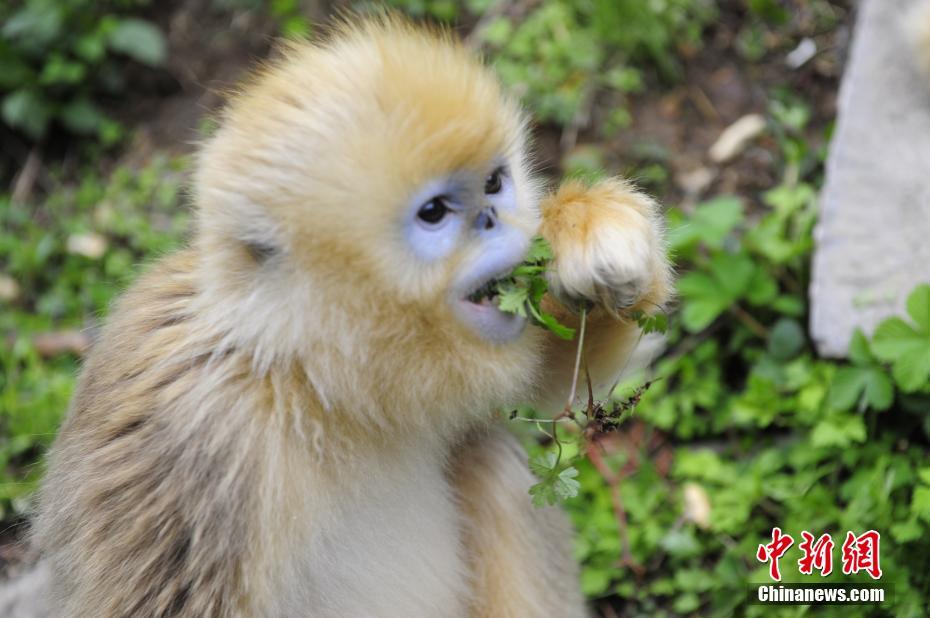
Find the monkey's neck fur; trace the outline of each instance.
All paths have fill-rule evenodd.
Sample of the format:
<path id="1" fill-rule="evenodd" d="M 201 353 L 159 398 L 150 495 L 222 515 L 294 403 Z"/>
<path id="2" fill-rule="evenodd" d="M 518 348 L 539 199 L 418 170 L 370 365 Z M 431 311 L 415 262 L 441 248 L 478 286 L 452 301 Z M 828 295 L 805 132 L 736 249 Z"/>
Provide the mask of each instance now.
<path id="1" fill-rule="evenodd" d="M 534 377 L 526 368 L 535 366 L 539 353 L 539 333 L 527 332 L 521 345 L 492 348 L 462 330 L 451 315 L 444 315 L 444 299 L 436 299 L 437 311 L 426 313 L 418 305 L 375 292 L 375 283 L 343 268 L 328 273 L 318 265 L 314 270 L 318 278 L 298 287 L 275 271 L 282 265 L 254 264 L 237 246 L 203 248 L 202 241 L 176 261 L 186 265 L 177 271 L 178 284 L 187 286 L 191 294 L 183 302 L 197 318 L 188 326 L 190 339 L 186 356 L 207 357 L 216 378 L 242 371 L 241 390 L 261 393 L 264 403 L 257 407 L 290 426 L 295 438 L 304 442 L 318 457 L 338 459 L 345 449 L 364 450 L 422 445 L 422 440 L 454 441 L 476 424 L 485 423 L 497 407 L 526 399 Z M 256 276 L 254 270 L 269 266 L 267 274 Z M 180 305 L 174 311 L 185 314 Z"/>

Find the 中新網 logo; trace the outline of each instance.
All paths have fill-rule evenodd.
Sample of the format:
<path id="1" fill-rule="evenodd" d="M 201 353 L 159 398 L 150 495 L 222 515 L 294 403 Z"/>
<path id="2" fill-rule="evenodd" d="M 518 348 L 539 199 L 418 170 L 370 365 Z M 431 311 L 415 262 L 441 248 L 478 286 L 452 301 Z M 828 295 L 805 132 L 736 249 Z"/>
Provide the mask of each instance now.
<path id="1" fill-rule="evenodd" d="M 880 534 L 874 530 L 868 530 L 859 536 L 848 530 L 841 548 L 842 572 L 847 575 L 855 574 L 864 571 L 877 581 L 882 575 L 880 564 Z M 829 575 L 833 570 L 833 558 L 834 542 L 830 534 L 824 534 L 817 538 L 809 531 L 801 531 L 802 540 L 797 547 L 804 553 L 798 563 L 800 573 L 810 575 L 816 570 L 823 576 Z M 772 529 L 771 542 L 759 545 L 756 556 L 761 563 L 769 562 L 769 576 L 775 581 L 782 581 L 779 561 L 794 543 L 794 538 L 788 534 L 783 533 L 779 526 Z"/>

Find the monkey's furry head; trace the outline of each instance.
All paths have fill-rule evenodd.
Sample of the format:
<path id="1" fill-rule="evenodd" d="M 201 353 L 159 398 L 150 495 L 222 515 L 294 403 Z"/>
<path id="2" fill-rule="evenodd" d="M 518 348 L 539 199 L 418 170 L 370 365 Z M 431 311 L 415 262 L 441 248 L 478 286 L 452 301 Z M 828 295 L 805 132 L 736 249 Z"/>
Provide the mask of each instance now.
<path id="1" fill-rule="evenodd" d="M 382 17 L 343 27 L 323 44 L 292 43 L 277 61 L 261 70 L 229 104 L 216 135 L 203 147 L 195 187 L 199 213 L 198 237 L 205 311 L 225 329 L 228 345 L 252 347 L 257 370 L 298 359 L 326 408 L 359 407 L 359 397 L 389 416 L 398 408 L 489 407 L 526 390 L 539 336 L 486 301 L 476 302 L 473 292 L 520 262 L 537 227 L 537 191 L 525 164 L 525 121 L 519 107 L 503 93 L 496 78 L 469 51 L 446 34 L 420 29 L 393 17 Z"/>

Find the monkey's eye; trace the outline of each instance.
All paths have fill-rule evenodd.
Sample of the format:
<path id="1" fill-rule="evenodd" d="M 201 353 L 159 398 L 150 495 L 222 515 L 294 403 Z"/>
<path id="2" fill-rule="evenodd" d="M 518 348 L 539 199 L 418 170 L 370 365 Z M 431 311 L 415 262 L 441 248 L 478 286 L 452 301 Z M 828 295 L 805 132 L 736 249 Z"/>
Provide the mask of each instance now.
<path id="1" fill-rule="evenodd" d="M 500 193 L 502 186 L 502 180 L 503 168 L 497 168 L 486 178 L 485 182 L 484 193 L 490 195 Z"/>
<path id="2" fill-rule="evenodd" d="M 450 211 L 445 196 L 436 196 L 431 199 L 422 206 L 420 208 L 417 213 L 417 217 L 426 224 L 433 225 L 439 224 L 446 216 Z"/>

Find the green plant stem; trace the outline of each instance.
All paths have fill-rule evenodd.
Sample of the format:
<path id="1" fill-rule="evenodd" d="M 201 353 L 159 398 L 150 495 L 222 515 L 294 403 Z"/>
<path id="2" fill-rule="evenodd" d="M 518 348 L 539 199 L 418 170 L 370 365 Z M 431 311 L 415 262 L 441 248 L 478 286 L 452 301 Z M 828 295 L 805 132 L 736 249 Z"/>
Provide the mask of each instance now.
<path id="1" fill-rule="evenodd" d="M 577 385 L 580 368 L 586 328 L 587 307 L 582 307 L 581 311 L 580 322 L 579 335 L 571 389 L 569 397 L 564 410 L 562 414 L 570 414 L 572 405 L 574 402 L 577 391 Z"/>
<path id="2" fill-rule="evenodd" d="M 730 310 L 738 320 L 744 324 L 752 333 L 761 338 L 767 339 L 769 335 L 768 329 L 759 322 L 749 313 L 737 304 L 734 304 L 730 309 Z"/>

